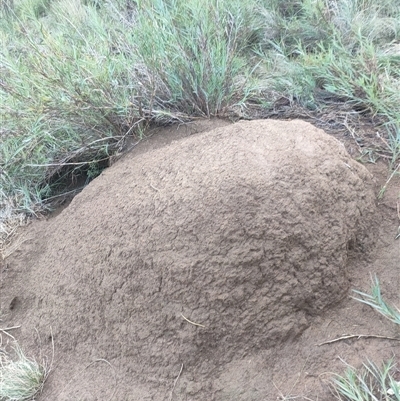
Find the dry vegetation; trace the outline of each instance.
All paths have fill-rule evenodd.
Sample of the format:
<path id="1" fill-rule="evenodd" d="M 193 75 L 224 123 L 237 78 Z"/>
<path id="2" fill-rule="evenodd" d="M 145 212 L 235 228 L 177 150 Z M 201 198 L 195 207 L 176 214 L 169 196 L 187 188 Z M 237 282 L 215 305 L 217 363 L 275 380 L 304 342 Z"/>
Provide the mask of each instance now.
<path id="1" fill-rule="evenodd" d="M 187 121 L 199 117 L 252 118 L 256 116 L 276 116 L 279 105 L 284 104 L 286 116 L 319 115 L 338 110 L 343 122 L 359 115 L 368 116 L 376 124 L 386 148 L 393 174 L 397 174 L 400 151 L 400 2 L 393 0 L 305 0 L 300 1 L 258 0 L 119 0 L 113 1 L 103 0 L 3 0 L 0 4 L 0 40 L 3 45 L 0 54 L 0 242 L 4 242 L 16 226 L 28 216 L 48 210 L 66 189 L 66 184 L 81 178 L 83 185 L 100 173 L 114 154 L 122 151 L 127 136 L 134 135 L 140 138 L 150 125 Z M 359 375 L 352 369 L 336 381 L 341 400 L 400 400 L 390 375 L 392 361 L 380 368 L 366 363 L 364 372 Z M 371 296 L 359 293 L 363 300 L 381 313 L 399 314 L 382 302 L 377 282 Z M 354 396 L 344 391 L 351 386 L 361 386 L 365 377 L 377 379 L 373 383 L 385 383 L 381 390 Z M 4 385 L 10 368 L 19 367 L 3 357 L 0 367 L 0 384 Z M 0 400 L 21 400 L 27 398 L 9 397 L 0 392 Z M 35 368 L 34 362 L 26 358 L 24 367 Z"/>
<path id="2" fill-rule="evenodd" d="M 47 209 L 72 179 L 83 176 L 83 183 L 95 177 L 107 164 L 110 157 L 122 149 L 126 135 L 141 136 L 149 124 L 168 124 L 175 121 L 185 121 L 198 117 L 223 116 L 232 118 L 277 115 L 276 108 L 285 102 L 285 113 L 293 116 L 337 111 L 341 116 L 368 115 L 375 121 L 391 155 L 393 166 L 400 150 L 400 4 L 392 0 L 310 0 L 281 2 L 276 0 L 226 1 L 131 0 L 107 1 L 85 0 L 62 1 L 36 0 L 3 0 L 0 11 L 0 33 L 3 46 L 0 55 L 0 110 L 2 123 L 0 133 L 0 233 L 4 239 L 11 231 L 10 221 L 15 218 L 19 224 L 26 214 L 34 214 Z"/>

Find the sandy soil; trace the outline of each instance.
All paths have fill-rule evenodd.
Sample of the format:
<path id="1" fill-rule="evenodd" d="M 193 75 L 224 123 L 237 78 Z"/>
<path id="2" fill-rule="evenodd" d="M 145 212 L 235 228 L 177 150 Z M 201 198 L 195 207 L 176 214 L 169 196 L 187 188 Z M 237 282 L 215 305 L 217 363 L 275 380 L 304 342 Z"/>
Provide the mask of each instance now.
<path id="1" fill-rule="evenodd" d="M 382 201 L 376 196 L 389 177 L 386 163 L 360 165 L 344 151 L 353 147 L 351 139 L 334 138 L 304 122 L 253 121 L 234 124 L 218 120 L 161 130 L 116 162 L 62 210 L 21 230 L 0 267 L 0 327 L 22 326 L 12 333 L 29 355 L 52 360 L 52 371 L 38 400 L 247 400 L 335 400 L 327 383 L 333 372 L 343 373 L 346 362 L 357 367 L 368 359 L 379 363 L 400 353 L 400 341 L 375 338 L 354 338 L 321 344 L 345 335 L 376 335 L 400 338 L 400 329 L 366 306 L 351 299 L 351 289 L 370 290 L 372 273 L 379 276 L 385 300 L 400 306 L 400 239 L 395 240 L 399 224 L 400 180 L 398 176 L 390 181 Z"/>

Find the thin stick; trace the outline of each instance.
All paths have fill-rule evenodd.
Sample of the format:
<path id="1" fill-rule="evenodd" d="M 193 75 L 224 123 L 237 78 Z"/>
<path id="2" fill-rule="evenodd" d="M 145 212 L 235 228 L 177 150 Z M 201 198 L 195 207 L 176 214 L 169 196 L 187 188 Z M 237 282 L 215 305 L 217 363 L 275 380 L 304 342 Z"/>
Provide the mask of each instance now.
<path id="1" fill-rule="evenodd" d="M 365 335 L 362 334 L 358 335 L 349 335 L 343 336 L 332 340 L 326 341 L 315 345 L 319 346 L 327 344 L 329 344 L 343 340 L 355 338 L 359 339 L 362 338 L 374 338 L 385 339 L 389 340 L 400 341 L 400 338 L 391 337 L 376 335 Z"/>
<path id="2" fill-rule="evenodd" d="M 169 401 L 173 400 L 172 399 L 175 388 L 178 381 L 182 372 L 184 366 L 183 363 L 182 363 L 180 371 L 177 377 L 174 382 L 173 389 L 172 387 L 171 393 L 169 399 Z"/>
<path id="3" fill-rule="evenodd" d="M 188 319 L 181 313 L 181 316 L 189 323 L 196 326 L 202 327 L 204 328 L 205 326 L 201 324 L 193 322 Z"/>

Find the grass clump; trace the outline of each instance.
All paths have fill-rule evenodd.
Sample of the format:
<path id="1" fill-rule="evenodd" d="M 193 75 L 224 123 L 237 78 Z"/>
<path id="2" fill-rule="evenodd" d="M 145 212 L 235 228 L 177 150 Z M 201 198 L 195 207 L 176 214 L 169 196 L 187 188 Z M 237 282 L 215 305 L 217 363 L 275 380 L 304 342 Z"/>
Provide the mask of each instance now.
<path id="1" fill-rule="evenodd" d="M 270 13 L 273 27 L 269 33 L 269 45 L 264 50 L 264 59 L 274 60 L 278 67 L 272 76 L 271 85 L 290 99 L 298 101 L 308 110 L 330 110 L 338 115 L 343 114 L 347 118 L 355 114 L 372 116 L 382 124 L 392 156 L 393 164 L 400 154 L 400 76 L 400 50 L 399 46 L 400 30 L 400 5 L 392 1 L 377 2 L 365 0 L 312 0 L 308 1 L 270 2 L 276 6 Z"/>
<path id="2" fill-rule="evenodd" d="M 247 58 L 254 43 L 259 43 L 263 26 L 261 17 L 257 12 L 257 1 L 251 1 L 246 4 L 238 1 L 211 1 L 201 2 L 197 0 L 179 1 L 158 1 L 139 1 L 136 23 L 131 31 L 137 42 L 137 52 L 139 56 L 140 76 L 145 97 L 152 100 L 152 108 L 182 112 L 188 115 L 211 116 L 222 114 L 230 105 L 245 103 L 249 91 L 248 82 L 253 67 Z"/>
<path id="3" fill-rule="evenodd" d="M 339 400 L 354 401 L 400 401 L 400 381 L 396 381 L 395 377 L 396 367 L 392 360 L 385 363 L 380 367 L 369 361 L 359 370 L 357 370 L 349 365 L 343 377 L 339 376 L 332 381 L 337 391 Z"/>
<path id="4" fill-rule="evenodd" d="M 72 178 L 89 173 L 89 179 L 106 166 L 111 155 L 121 150 L 127 135 L 136 133 L 147 123 L 167 124 L 176 121 L 184 121 L 194 116 L 210 116 L 222 113 L 234 104 L 243 104 L 251 92 L 251 67 L 245 53 L 260 32 L 259 17 L 254 14 L 255 0 L 244 5 L 239 1 L 166 1 L 88 2 L 79 0 L 50 2 L 29 0 L 16 0 L 13 6 L 5 4 L 0 9 L 0 39 L 4 45 L 0 55 L 0 116 L 2 123 L 0 135 L 0 155 L 1 181 L 0 200 L 1 220 L 24 213 L 34 214 L 46 207 L 46 201 L 56 194 Z"/>
<path id="5" fill-rule="evenodd" d="M 370 294 L 355 290 L 353 291 L 360 297 L 352 297 L 356 300 L 372 307 L 376 311 L 392 322 L 396 324 L 400 325 L 400 311 L 398 308 L 391 306 L 384 301 L 381 294 L 380 284 L 378 278 L 375 276 Z"/>
<path id="6" fill-rule="evenodd" d="M 111 156 L 123 150 L 127 135 L 140 136 L 148 125 L 188 121 L 193 118 L 218 116 L 240 118 L 272 117 L 285 118 L 304 116 L 321 120 L 322 115 L 334 115 L 341 127 L 350 120 L 357 124 L 356 116 L 367 116 L 380 127 L 393 164 L 400 154 L 400 7 L 398 2 L 363 0 L 248 0 L 126 0 L 108 1 L 86 0 L 6 0 L 0 4 L 0 40 L 3 45 L 0 54 L 0 234 L 5 238 L 12 230 L 11 219 L 19 224 L 27 216 L 46 210 L 71 182 L 87 183 L 108 166 Z M 289 105 L 281 109 L 279 105 L 282 99 Z"/>
<path id="7" fill-rule="evenodd" d="M 12 356 L 8 353 L 6 351 L 0 350 L 0 401 L 25 401 L 32 400 L 41 390 L 47 375 L 46 369 L 34 360 L 27 357 L 22 351 L 18 345 L 14 349 L 14 356 Z"/>
<path id="8" fill-rule="evenodd" d="M 339 400 L 348 401 L 400 401 L 400 372 L 393 360 L 389 360 L 380 367 L 370 361 L 364 363 L 361 369 L 357 369 L 353 367 L 349 366 L 343 376 L 337 375 L 333 380 L 333 385 L 336 393 Z M 379 313 L 394 323 L 400 325 L 400 310 L 387 304 L 382 298 L 379 280 L 375 277 L 370 294 L 355 290 L 353 291 L 360 297 L 353 297 L 358 301 L 370 306 Z"/>

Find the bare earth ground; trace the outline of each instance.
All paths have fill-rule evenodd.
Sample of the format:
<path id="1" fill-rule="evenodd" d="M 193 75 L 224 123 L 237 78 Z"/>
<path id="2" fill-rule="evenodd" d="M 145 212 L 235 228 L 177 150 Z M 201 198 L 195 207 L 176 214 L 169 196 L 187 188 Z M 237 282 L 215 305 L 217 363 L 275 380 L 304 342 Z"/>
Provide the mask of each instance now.
<path id="1" fill-rule="evenodd" d="M 231 154 L 226 146 L 219 149 L 221 163 L 204 188 L 202 178 L 215 161 L 200 151 L 216 143 L 204 133 L 201 148 L 192 134 L 229 124 L 219 120 L 166 129 L 139 145 L 86 188 L 68 207 L 55 217 L 35 222 L 23 229 L 0 266 L 0 327 L 22 326 L 12 333 L 29 355 L 53 359 L 52 371 L 39 400 L 259 400 L 296 399 L 329 401 L 334 399 L 326 382 L 333 372 L 344 373 L 343 360 L 356 367 L 368 359 L 378 363 L 400 354 L 400 341 L 373 338 L 351 339 L 322 345 L 318 344 L 346 335 L 377 335 L 400 338 L 400 330 L 371 309 L 349 298 L 351 288 L 369 291 L 371 273 L 379 276 L 384 299 L 400 306 L 400 239 L 395 240 L 399 223 L 398 210 L 400 178 L 394 177 L 376 208 L 368 200 L 370 188 L 362 182 L 372 184 L 375 197 L 389 176 L 385 163 L 364 165 L 374 176 L 355 166 L 362 179 L 345 174 L 335 178 L 341 185 L 331 187 L 322 181 L 309 192 L 303 188 L 313 182 L 314 165 L 304 166 L 306 158 L 285 164 L 289 154 L 284 153 L 274 174 L 288 173 L 305 177 L 305 182 L 293 181 L 294 200 L 299 201 L 297 214 L 290 202 L 285 206 L 286 194 L 260 173 L 256 145 L 250 158 L 239 160 L 236 170 L 230 170 L 232 158 L 245 141 L 260 140 L 255 137 L 238 134 L 237 147 Z M 237 176 L 250 181 L 243 199 L 233 194 L 222 208 L 218 209 L 229 189 L 238 185 Z M 277 210 L 277 231 L 260 231 L 261 224 L 247 224 L 252 221 L 268 221 L 270 209 Z M 333 161 L 327 168 L 337 169 L 335 155 L 328 152 L 335 143 L 321 139 L 321 160 Z M 314 255 L 307 225 L 312 208 L 317 211 L 311 232 L 319 232 Z M 283 252 L 272 257 L 256 254 L 259 244 L 272 244 Z M 224 228 L 217 238 L 210 232 L 196 231 L 204 222 Z M 263 260 L 273 267 L 275 258 L 283 276 L 263 272 Z M 293 275 L 290 266 L 308 264 L 303 252 L 310 252 L 310 268 Z M 160 218 L 148 211 L 157 200 L 156 206 L 169 205 Z M 166 171 L 149 168 L 160 163 L 163 153 L 168 162 Z M 339 136 L 351 154 L 355 142 Z M 356 245 L 351 239 L 354 233 L 366 240 Z M 188 165 L 195 166 L 193 175 L 187 175 L 183 168 Z M 311 128 L 298 123 L 297 135 Z M 162 192 L 163 188 L 171 189 L 177 181 L 181 190 Z M 287 220 L 278 220 L 287 211 L 291 211 Z M 176 236 L 166 229 L 172 225 L 176 228 Z M 321 200 L 308 209 L 306 202 Z M 232 215 L 223 215 L 228 208 L 234 210 Z M 228 226 L 236 215 L 239 223 Z M 278 205 L 268 204 L 271 196 Z M 240 243 L 242 237 L 253 242 Z M 237 235 L 243 225 L 245 234 Z M 172 170 L 175 180 L 168 181 Z M 306 149 L 307 141 L 298 145 Z M 191 265 L 190 274 L 183 269 Z M 249 176 L 245 169 L 256 173 Z M 165 177 L 157 183 L 155 177 Z M 291 248 L 283 248 L 287 241 Z"/>

